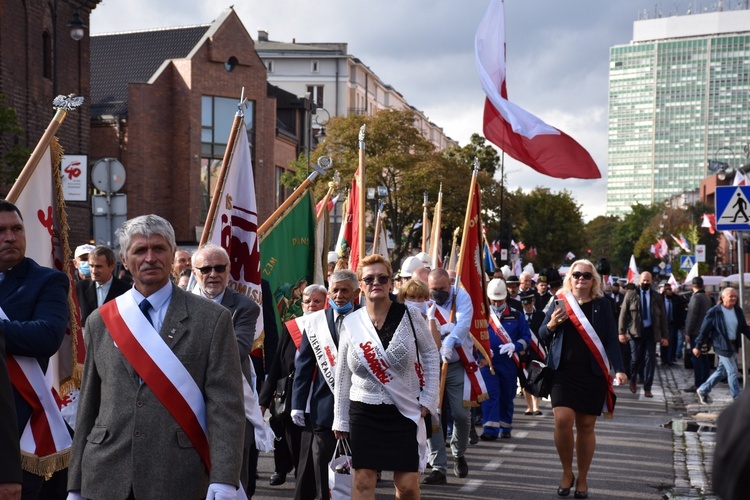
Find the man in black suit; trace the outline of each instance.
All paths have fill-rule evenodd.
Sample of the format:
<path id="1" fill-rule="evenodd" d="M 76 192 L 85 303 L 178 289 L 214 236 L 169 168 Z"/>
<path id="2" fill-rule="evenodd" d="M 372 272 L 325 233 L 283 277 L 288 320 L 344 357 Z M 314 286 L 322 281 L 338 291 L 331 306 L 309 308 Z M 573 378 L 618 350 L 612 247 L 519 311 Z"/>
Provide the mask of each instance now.
<path id="1" fill-rule="evenodd" d="M 22 478 L 18 432 L 14 400 L 6 362 L 5 337 L 0 329 L 0 498 L 20 498 Z"/>
<path id="2" fill-rule="evenodd" d="M 330 364 L 335 368 L 338 363 L 327 363 L 325 351 L 330 351 L 335 361 L 339 337 L 338 333 L 344 316 L 355 309 L 352 302 L 359 289 L 356 275 L 350 270 L 338 270 L 329 276 L 329 309 L 305 316 L 305 331 L 301 341 L 293 384 L 291 418 L 296 425 L 305 427 L 301 439 L 298 477 L 304 477 L 310 468 L 314 471 L 317 492 L 306 491 L 301 487 L 295 488 L 295 500 L 309 499 L 324 500 L 329 498 L 328 476 L 327 465 L 331 460 L 336 444 L 332 427 L 334 415 L 334 398 Z M 322 346 L 317 357 L 312 346 L 312 343 Z M 298 480 L 298 486 L 304 483 Z"/>
<path id="3" fill-rule="evenodd" d="M 131 288 L 127 283 L 113 275 L 116 262 L 114 250 L 106 246 L 97 246 L 88 253 L 88 263 L 91 275 L 91 280 L 84 280 L 76 282 L 76 291 L 81 314 L 81 324 L 85 325 L 86 320 L 92 312 L 105 303 L 123 294 Z"/>
<path id="4" fill-rule="evenodd" d="M 230 274 L 230 259 L 226 249 L 210 243 L 203 246 L 194 253 L 191 258 L 192 270 L 196 283 L 193 293 L 202 296 L 220 304 L 231 311 L 233 325 L 239 352 L 242 372 L 252 390 L 256 390 L 252 382 L 252 365 L 250 359 L 250 352 L 254 344 L 257 323 L 260 315 L 260 306 L 250 298 L 227 287 Z M 240 478 L 249 499 L 255 494 L 258 453 L 254 437 L 254 428 L 246 418 L 245 439 L 243 446 L 243 461 Z"/>
<path id="5" fill-rule="evenodd" d="M 686 307 L 684 299 L 673 292 L 670 284 L 666 283 L 663 288 L 663 293 L 669 333 L 669 344 L 667 347 L 661 346 L 660 356 L 662 365 L 671 365 L 676 363 L 678 350 L 678 337 L 679 331 L 684 327 L 686 314 Z"/>
<path id="6" fill-rule="evenodd" d="M 537 349 L 542 351 L 546 357 L 546 346 L 542 345 L 539 339 L 538 332 L 545 318 L 545 314 L 536 305 L 538 296 L 534 294 L 533 290 L 528 290 L 519 294 L 520 301 L 523 308 L 523 314 L 526 319 L 530 329 L 531 337 L 531 344 L 526 351 L 522 354 L 521 359 L 528 370 L 528 368 L 533 360 L 546 361 L 538 354 Z M 524 415 L 540 415 L 543 413 L 539 409 L 539 398 L 531 395 L 528 391 L 524 391 L 524 397 L 527 405 L 527 409 Z"/>

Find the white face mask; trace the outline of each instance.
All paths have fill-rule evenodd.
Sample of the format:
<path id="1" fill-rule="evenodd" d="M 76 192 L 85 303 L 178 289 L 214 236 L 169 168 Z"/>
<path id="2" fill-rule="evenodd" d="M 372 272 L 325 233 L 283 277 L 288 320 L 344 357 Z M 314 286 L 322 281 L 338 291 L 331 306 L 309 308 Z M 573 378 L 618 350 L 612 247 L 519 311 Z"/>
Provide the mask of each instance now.
<path id="1" fill-rule="evenodd" d="M 428 313 L 427 312 L 427 302 L 417 302 L 408 300 L 404 300 L 405 305 L 417 308 L 421 312 L 424 314 Z"/>

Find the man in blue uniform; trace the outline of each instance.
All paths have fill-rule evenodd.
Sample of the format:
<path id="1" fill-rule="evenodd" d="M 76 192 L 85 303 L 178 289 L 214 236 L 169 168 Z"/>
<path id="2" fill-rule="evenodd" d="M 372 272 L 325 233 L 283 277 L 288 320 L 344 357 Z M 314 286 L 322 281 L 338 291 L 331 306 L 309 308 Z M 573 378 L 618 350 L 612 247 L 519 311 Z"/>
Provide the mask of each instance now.
<path id="1" fill-rule="evenodd" d="M 488 365 L 481 369 L 490 398 L 482 403 L 483 433 L 479 439 L 490 441 L 497 439 L 498 435 L 502 438 L 511 438 L 514 404 L 513 400 L 516 394 L 518 371 L 520 365 L 519 354 L 529 348 L 530 340 L 529 326 L 524 315 L 506 304 L 508 294 L 505 282 L 501 279 L 492 279 L 486 288 L 491 305 L 489 334 L 492 353 L 492 362 L 495 372 L 493 376 Z"/>

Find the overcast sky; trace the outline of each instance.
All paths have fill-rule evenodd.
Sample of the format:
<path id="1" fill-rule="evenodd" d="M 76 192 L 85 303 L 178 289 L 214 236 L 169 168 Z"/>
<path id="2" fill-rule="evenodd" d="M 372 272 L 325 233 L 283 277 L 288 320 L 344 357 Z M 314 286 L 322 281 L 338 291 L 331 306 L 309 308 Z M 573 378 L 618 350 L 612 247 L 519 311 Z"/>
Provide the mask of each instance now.
<path id="1" fill-rule="evenodd" d="M 490 0 L 380 0 L 376 2 L 357 0 L 236 0 L 234 7 L 251 36 L 256 40 L 258 28 L 267 29 L 271 40 L 307 42 L 347 42 L 351 53 L 362 61 L 461 145 L 467 144 L 472 133 L 482 133 L 483 94 L 475 65 L 473 38 Z M 633 22 L 645 13 L 654 18 L 657 6 L 665 16 L 675 9 L 683 16 L 691 3 L 693 13 L 712 6 L 712 0 L 506 0 L 507 87 L 510 100 L 572 136 L 591 153 L 603 176 L 597 181 L 559 180 L 544 176 L 511 159 L 505 162 L 509 188 L 529 190 L 539 185 L 557 191 L 568 189 L 581 206 L 586 221 L 606 212 L 608 62 L 610 47 L 631 42 Z M 205 0 L 103 0 L 91 14 L 91 33 L 102 33 L 210 23 L 229 3 Z M 724 5 L 737 3 L 727 0 Z"/>

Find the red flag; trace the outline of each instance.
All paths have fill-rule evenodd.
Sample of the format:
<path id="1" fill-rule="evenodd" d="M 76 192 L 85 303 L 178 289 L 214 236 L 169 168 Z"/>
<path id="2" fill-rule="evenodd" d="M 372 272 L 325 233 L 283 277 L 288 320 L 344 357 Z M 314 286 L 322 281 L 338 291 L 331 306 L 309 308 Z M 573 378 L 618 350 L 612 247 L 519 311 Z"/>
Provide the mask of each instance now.
<path id="1" fill-rule="evenodd" d="M 346 244 L 350 248 L 349 263 L 349 269 L 356 272 L 357 267 L 360 259 L 358 244 L 359 238 L 359 214 L 360 206 L 358 193 L 359 193 L 357 180 L 359 175 L 359 170 L 358 168 L 352 179 L 351 187 L 349 193 L 348 204 L 344 219 L 344 223 L 345 227 L 343 237 Z"/>
<path id="2" fill-rule="evenodd" d="M 461 266 L 461 284 L 471 297 L 473 308 L 473 316 L 470 332 L 482 345 L 487 353 L 491 352 L 488 330 L 489 303 L 486 295 L 483 264 L 481 256 L 483 242 L 481 224 L 476 222 L 463 234 L 467 240 L 465 246 L 461 247 L 466 249 L 459 258 L 463 259 Z M 475 183 L 474 188 L 473 202 L 470 208 L 470 221 L 481 222 L 481 205 L 479 185 Z"/>
<path id="3" fill-rule="evenodd" d="M 602 177 L 597 166 L 587 151 L 573 139 L 561 131 L 547 124 L 529 112 L 508 101 L 506 85 L 504 0 L 492 0 L 485 16 L 477 30 L 475 44 L 477 65 L 482 86 L 487 96 L 484 113 L 484 136 L 515 159 L 548 176 L 559 178 L 575 178 L 592 179 Z"/>
<path id="4" fill-rule="evenodd" d="M 708 228 L 710 234 L 715 234 L 715 214 L 704 214 L 703 217 L 701 227 Z"/>

